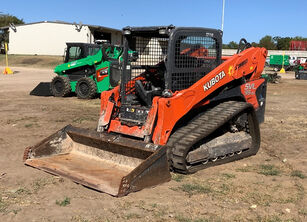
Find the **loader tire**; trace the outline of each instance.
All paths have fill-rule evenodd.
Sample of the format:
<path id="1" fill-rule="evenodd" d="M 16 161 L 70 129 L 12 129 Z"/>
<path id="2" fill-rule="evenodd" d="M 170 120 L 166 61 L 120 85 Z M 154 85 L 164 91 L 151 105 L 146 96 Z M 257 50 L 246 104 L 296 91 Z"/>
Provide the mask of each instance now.
<path id="1" fill-rule="evenodd" d="M 94 80 L 88 77 L 82 77 L 82 78 L 78 80 L 76 87 L 76 93 L 78 98 L 81 99 L 90 99 L 94 98 L 97 92 L 97 88 L 96 84 Z"/>
<path id="2" fill-rule="evenodd" d="M 50 87 L 50 89 L 52 93 L 55 97 L 63 97 L 67 96 L 71 93 L 71 89 L 70 82 L 68 78 L 64 76 L 57 76 L 53 78 Z"/>

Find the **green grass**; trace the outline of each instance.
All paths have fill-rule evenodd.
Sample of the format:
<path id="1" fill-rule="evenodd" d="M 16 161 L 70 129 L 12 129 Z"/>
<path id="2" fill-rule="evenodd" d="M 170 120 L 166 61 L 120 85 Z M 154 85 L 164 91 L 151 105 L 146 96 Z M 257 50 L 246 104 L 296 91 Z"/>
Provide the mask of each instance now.
<path id="1" fill-rule="evenodd" d="M 186 217 L 179 215 L 178 215 L 174 218 L 179 222 L 208 222 L 211 220 L 205 219 L 190 219 Z"/>
<path id="2" fill-rule="evenodd" d="M 218 193 L 221 194 L 225 195 L 229 193 L 231 189 L 230 185 L 226 184 L 223 184 L 219 186 L 219 188 Z"/>
<path id="3" fill-rule="evenodd" d="M 307 216 L 307 209 L 300 209 L 298 212 L 300 215 Z"/>
<path id="4" fill-rule="evenodd" d="M 136 219 L 142 218 L 142 216 L 136 213 L 131 213 L 127 214 L 124 218 L 127 220 Z"/>
<path id="5" fill-rule="evenodd" d="M 281 218 L 276 215 L 271 215 L 273 216 L 268 216 L 262 217 L 258 216 L 257 219 L 258 222 L 281 222 L 282 220 Z"/>
<path id="6" fill-rule="evenodd" d="M 244 166 L 246 167 L 238 168 L 235 170 L 238 172 L 250 172 L 254 170 L 255 169 L 251 166 Z"/>
<path id="7" fill-rule="evenodd" d="M 184 178 L 184 175 L 180 174 L 172 174 L 172 180 L 176 181 L 177 182 L 182 182 Z"/>
<path id="8" fill-rule="evenodd" d="M 20 207 L 19 209 L 13 209 L 12 211 L 15 215 L 20 211 L 21 211 Z"/>
<path id="9" fill-rule="evenodd" d="M 25 188 L 19 188 L 15 193 L 19 195 L 26 194 L 26 195 L 31 194 L 31 191 L 29 189 Z"/>
<path id="10" fill-rule="evenodd" d="M 64 200 L 61 201 L 57 200 L 56 199 L 56 204 L 60 206 L 66 206 L 70 204 L 70 198 L 66 197 L 65 196 Z"/>
<path id="11" fill-rule="evenodd" d="M 237 177 L 233 174 L 228 173 L 224 173 L 220 175 L 222 176 L 222 177 L 228 180 L 229 179 L 231 179 Z"/>
<path id="12" fill-rule="evenodd" d="M 66 121 L 66 119 L 58 119 L 54 121 L 57 122 L 61 123 Z"/>
<path id="13" fill-rule="evenodd" d="M 297 196 L 296 196 L 298 201 L 303 200 L 305 195 L 305 191 L 303 185 L 299 184 L 295 184 L 295 186 L 297 190 Z"/>
<path id="14" fill-rule="evenodd" d="M 77 216 L 73 216 L 71 217 L 71 221 L 78 222 L 88 222 L 90 221 L 82 216 L 78 215 Z"/>
<path id="15" fill-rule="evenodd" d="M 302 179 L 305 179 L 306 177 L 302 172 L 298 170 L 294 170 L 293 172 L 292 170 L 291 176 L 294 177 L 298 177 Z"/>
<path id="16" fill-rule="evenodd" d="M 158 210 L 153 212 L 153 214 L 155 217 L 162 218 L 167 214 L 166 210 L 162 209 L 158 209 Z"/>
<path id="17" fill-rule="evenodd" d="M 149 205 L 154 208 L 155 208 L 159 205 L 156 203 L 154 203 Z"/>
<path id="18" fill-rule="evenodd" d="M 262 174 L 266 176 L 276 176 L 281 174 L 280 168 L 279 170 L 276 166 L 269 164 L 262 164 L 264 165 L 260 165 L 260 170 L 257 172 L 260 174 Z"/>
<path id="19" fill-rule="evenodd" d="M 41 178 L 37 179 L 33 182 L 31 186 L 32 188 L 31 190 L 34 192 L 36 192 L 43 188 L 44 187 L 51 184 L 56 184 L 56 181 L 54 177 L 48 177 L 46 178 Z"/>
<path id="20" fill-rule="evenodd" d="M 246 201 L 252 204 L 255 204 L 261 206 L 270 206 L 270 203 L 275 202 L 274 198 L 271 195 L 260 192 L 251 192 L 246 194 L 244 198 L 245 200 Z"/>
<path id="21" fill-rule="evenodd" d="M 182 184 L 182 185 L 178 187 L 178 189 L 190 195 L 188 196 L 192 196 L 192 195 L 201 193 L 206 194 L 212 192 L 212 189 L 210 187 L 201 185 L 199 184 L 191 184 L 185 183 L 187 184 Z"/>
<path id="22" fill-rule="evenodd" d="M 25 127 L 28 128 L 32 127 L 34 125 L 32 124 L 25 124 Z"/>
<path id="23" fill-rule="evenodd" d="M 179 215 L 174 218 L 179 222 L 191 222 L 192 220 L 183 216 Z"/>
<path id="24" fill-rule="evenodd" d="M 0 212 L 5 212 L 8 206 L 8 203 L 3 201 L 4 200 L 0 199 Z"/>
<path id="25" fill-rule="evenodd" d="M 292 193 L 292 194 L 289 198 L 285 199 L 280 199 L 279 202 L 282 203 L 293 203 L 295 204 L 300 201 L 304 199 L 305 195 L 305 191 L 303 186 L 300 184 L 295 184 L 296 193 Z"/>

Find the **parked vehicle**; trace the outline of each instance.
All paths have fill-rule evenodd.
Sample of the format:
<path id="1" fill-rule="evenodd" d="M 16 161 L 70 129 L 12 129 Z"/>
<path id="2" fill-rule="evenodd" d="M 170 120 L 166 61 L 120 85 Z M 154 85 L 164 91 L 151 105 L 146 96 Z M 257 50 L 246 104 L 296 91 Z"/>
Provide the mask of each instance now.
<path id="1" fill-rule="evenodd" d="M 76 93 L 77 97 L 81 99 L 91 99 L 97 94 L 116 86 L 114 83 L 109 81 L 109 68 L 111 60 L 118 60 L 122 53 L 122 47 L 115 46 L 105 43 L 101 45 L 96 44 L 78 43 L 66 43 L 67 47 L 64 54 L 64 63 L 55 67 L 54 72 L 58 75 L 53 78 L 51 82 L 43 82 L 36 86 L 30 93 L 30 95 L 64 97 L 69 95 L 72 93 Z"/>
<path id="2" fill-rule="evenodd" d="M 289 64 L 292 68 L 293 67 L 296 65 L 297 65 L 297 60 L 299 59 L 295 56 L 289 56 Z"/>
<path id="3" fill-rule="evenodd" d="M 275 70 L 276 71 L 282 68 L 282 65 L 286 71 L 287 70 L 290 68 L 290 64 L 289 59 L 290 61 L 290 56 L 286 55 L 270 55 L 270 57 L 269 66 L 274 68 Z"/>

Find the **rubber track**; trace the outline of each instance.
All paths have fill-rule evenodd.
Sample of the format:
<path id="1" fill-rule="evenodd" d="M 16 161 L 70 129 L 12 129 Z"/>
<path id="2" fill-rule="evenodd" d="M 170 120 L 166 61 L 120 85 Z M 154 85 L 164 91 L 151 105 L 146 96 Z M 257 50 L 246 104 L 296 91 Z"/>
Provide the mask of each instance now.
<path id="1" fill-rule="evenodd" d="M 222 126 L 234 117 L 244 110 L 251 107 L 249 103 L 234 101 L 226 101 L 228 102 L 221 103 L 202 114 L 192 120 L 186 125 L 180 128 L 174 133 L 170 137 L 167 145 L 171 147 L 171 151 L 169 155 L 172 164 L 170 164 L 175 171 L 186 174 L 189 173 L 193 173 L 201 169 L 220 164 L 232 161 L 242 158 L 246 156 L 237 155 L 221 160 L 220 159 L 215 162 L 209 162 L 205 165 L 199 164 L 201 165 L 192 166 L 187 169 L 186 162 L 186 157 L 191 147 L 199 141 L 204 138 L 208 136 L 216 130 Z"/>

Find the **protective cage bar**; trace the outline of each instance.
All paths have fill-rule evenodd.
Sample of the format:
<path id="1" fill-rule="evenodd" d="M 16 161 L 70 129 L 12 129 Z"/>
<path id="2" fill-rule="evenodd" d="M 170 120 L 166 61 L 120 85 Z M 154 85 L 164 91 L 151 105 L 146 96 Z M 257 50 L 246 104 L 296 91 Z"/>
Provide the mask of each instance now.
<path id="1" fill-rule="evenodd" d="M 154 67 L 161 63 L 165 60 L 168 50 L 168 38 L 156 37 L 151 37 L 133 36 L 129 41 L 129 46 L 131 50 L 138 52 L 138 57 L 136 61 L 134 61 L 127 65 L 127 71 L 130 67 L 130 75 L 128 75 L 128 79 L 126 76 L 125 93 L 126 95 L 131 94 L 135 94 L 135 86 L 134 88 L 135 81 L 130 81 L 146 71 L 146 69 L 150 69 L 150 67 Z"/>
<path id="2" fill-rule="evenodd" d="M 123 70 L 124 74 L 122 83 L 121 84 L 122 90 L 121 94 L 123 103 L 131 104 L 127 100 L 133 101 L 135 90 L 135 81 L 130 81 L 137 76 L 135 80 L 140 80 L 146 90 L 146 81 L 148 76 L 154 76 L 158 77 L 160 82 L 157 86 L 163 86 L 161 90 L 168 89 L 174 92 L 188 88 L 214 69 L 221 64 L 221 56 L 222 32 L 218 30 L 198 28 L 177 28 L 167 35 L 160 35 L 156 29 L 141 33 L 141 28 L 135 33 L 125 37 L 125 55 L 128 59 L 128 50 L 138 51 L 138 57 L 136 61 L 124 62 Z"/>
<path id="3" fill-rule="evenodd" d="M 174 60 L 171 75 L 171 90 L 174 91 L 182 90 L 188 88 L 212 70 L 219 65 L 219 44 L 217 44 L 217 40 L 215 38 L 208 36 L 202 36 L 198 34 L 187 34 L 178 36 L 175 40 L 174 56 Z"/>

